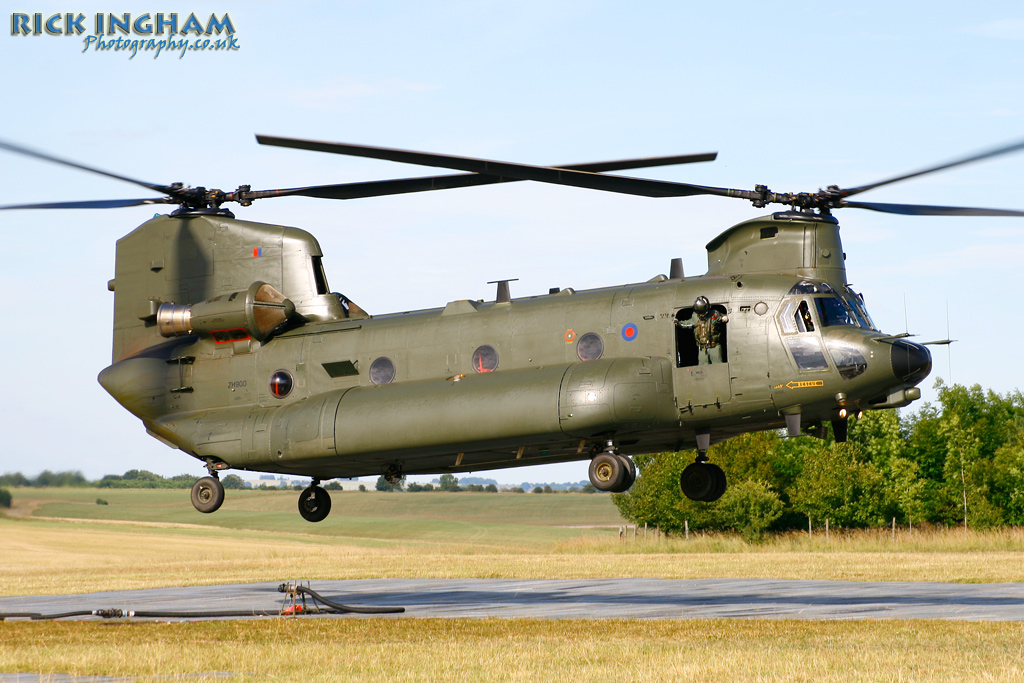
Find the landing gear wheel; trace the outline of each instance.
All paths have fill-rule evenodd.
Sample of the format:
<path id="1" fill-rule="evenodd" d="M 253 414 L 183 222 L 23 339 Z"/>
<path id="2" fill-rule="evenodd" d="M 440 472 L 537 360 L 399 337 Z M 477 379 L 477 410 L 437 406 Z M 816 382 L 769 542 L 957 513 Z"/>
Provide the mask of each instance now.
<path id="1" fill-rule="evenodd" d="M 718 465 L 707 463 L 704 465 L 709 468 L 716 480 L 716 484 L 715 488 L 704 501 L 709 502 L 713 502 L 719 499 L 724 493 L 727 487 L 727 481 L 725 473 Z"/>
<path id="2" fill-rule="evenodd" d="M 615 492 L 622 483 L 627 473 L 627 467 L 620 457 L 613 453 L 603 452 L 593 458 L 589 467 L 589 478 L 594 487 L 600 491 Z"/>
<path id="3" fill-rule="evenodd" d="M 711 466 L 702 462 L 695 462 L 685 468 L 680 477 L 680 486 L 683 493 L 687 498 L 696 501 L 708 501 L 713 500 L 710 496 L 717 492 L 719 485 L 719 480 Z M 724 481 L 724 472 L 721 479 Z"/>
<path id="4" fill-rule="evenodd" d="M 211 513 L 217 510 L 222 505 L 224 498 L 224 488 L 219 479 L 212 476 L 208 476 L 200 479 L 193 485 L 191 492 L 191 501 L 196 510 L 203 513 Z"/>
<path id="5" fill-rule="evenodd" d="M 331 500 L 329 495 L 326 490 L 318 486 L 310 486 L 301 493 L 298 502 L 298 509 L 302 517 L 309 522 L 319 522 L 327 517 L 331 509 Z"/>
<path id="6" fill-rule="evenodd" d="M 635 482 L 637 473 L 636 467 L 631 458 L 628 456 L 616 453 L 616 457 L 621 460 L 625 468 L 623 479 L 618 488 L 613 492 L 627 492 Z"/>

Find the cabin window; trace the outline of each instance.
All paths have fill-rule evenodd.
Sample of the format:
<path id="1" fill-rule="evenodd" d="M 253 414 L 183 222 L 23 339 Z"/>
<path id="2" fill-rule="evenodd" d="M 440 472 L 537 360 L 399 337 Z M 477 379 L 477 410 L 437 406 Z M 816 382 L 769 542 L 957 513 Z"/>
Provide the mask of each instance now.
<path id="1" fill-rule="evenodd" d="M 320 295 L 328 294 L 330 290 L 328 287 L 325 273 L 323 269 L 322 260 L 322 256 L 312 256 L 312 264 L 314 280 L 317 294 Z"/>
<path id="2" fill-rule="evenodd" d="M 489 345 L 482 345 L 475 350 L 472 357 L 472 365 L 474 370 L 479 373 L 491 372 L 497 369 L 498 365 L 498 354 L 494 347 Z"/>
<path id="3" fill-rule="evenodd" d="M 600 335 L 591 332 L 583 335 L 579 340 L 577 344 L 577 354 L 580 359 L 584 361 L 596 360 L 600 359 L 604 351 L 604 342 Z"/>
<path id="4" fill-rule="evenodd" d="M 396 373 L 396 368 L 394 363 L 390 358 L 384 357 L 379 357 L 371 364 L 368 374 L 371 382 L 376 385 L 388 384 L 394 380 Z"/>
<path id="5" fill-rule="evenodd" d="M 277 398 L 284 398 L 290 394 L 294 385 L 294 381 L 292 376 L 287 370 L 278 370 L 271 376 L 270 383 L 270 392 Z"/>
<path id="6" fill-rule="evenodd" d="M 798 336 L 787 339 L 790 350 L 800 371 L 815 371 L 828 370 L 828 365 L 817 336 Z"/>

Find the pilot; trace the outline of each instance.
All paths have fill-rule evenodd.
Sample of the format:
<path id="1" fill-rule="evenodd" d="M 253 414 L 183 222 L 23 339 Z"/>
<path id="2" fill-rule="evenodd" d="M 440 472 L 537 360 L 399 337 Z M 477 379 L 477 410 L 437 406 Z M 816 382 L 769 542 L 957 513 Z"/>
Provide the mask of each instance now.
<path id="1" fill-rule="evenodd" d="M 692 315 L 688 321 L 679 323 L 679 327 L 693 330 L 695 342 L 698 350 L 699 365 L 722 363 L 721 326 L 728 322 L 728 316 L 720 313 L 712 308 L 707 297 L 699 296 L 694 302 Z"/>

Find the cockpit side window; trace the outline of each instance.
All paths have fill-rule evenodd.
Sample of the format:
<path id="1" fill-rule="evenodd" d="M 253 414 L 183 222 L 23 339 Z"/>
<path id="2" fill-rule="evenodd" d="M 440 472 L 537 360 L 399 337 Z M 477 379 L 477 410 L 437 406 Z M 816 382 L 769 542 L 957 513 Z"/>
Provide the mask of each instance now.
<path id="1" fill-rule="evenodd" d="M 796 326 L 799 332 L 812 332 L 816 330 L 806 300 L 802 300 L 799 304 L 795 318 L 796 322 Z"/>
<path id="2" fill-rule="evenodd" d="M 811 332 L 815 331 L 815 325 L 806 300 L 797 301 L 791 300 L 784 303 L 779 314 L 779 321 L 783 334 L 789 334 Z"/>
<path id="3" fill-rule="evenodd" d="M 869 329 L 876 330 L 874 323 L 867 311 L 863 296 L 855 291 L 850 287 L 846 287 L 847 301 L 853 310 L 862 327 Z"/>

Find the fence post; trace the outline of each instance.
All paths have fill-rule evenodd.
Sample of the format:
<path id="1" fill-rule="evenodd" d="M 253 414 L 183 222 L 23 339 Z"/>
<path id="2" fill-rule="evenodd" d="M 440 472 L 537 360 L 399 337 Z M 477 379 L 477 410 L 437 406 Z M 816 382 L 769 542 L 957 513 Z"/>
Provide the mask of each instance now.
<path id="1" fill-rule="evenodd" d="M 685 539 L 689 541 L 689 529 L 688 520 L 684 520 Z"/>
<path id="2" fill-rule="evenodd" d="M 896 517 L 892 517 L 892 537 L 894 544 L 896 540 Z"/>
<path id="3" fill-rule="evenodd" d="M 829 540 L 829 520 L 827 517 L 825 520 L 825 532 L 826 542 L 830 541 Z"/>
<path id="4" fill-rule="evenodd" d="M 809 515 L 808 520 L 808 530 L 809 538 L 813 537 L 812 536 L 812 521 Z"/>

